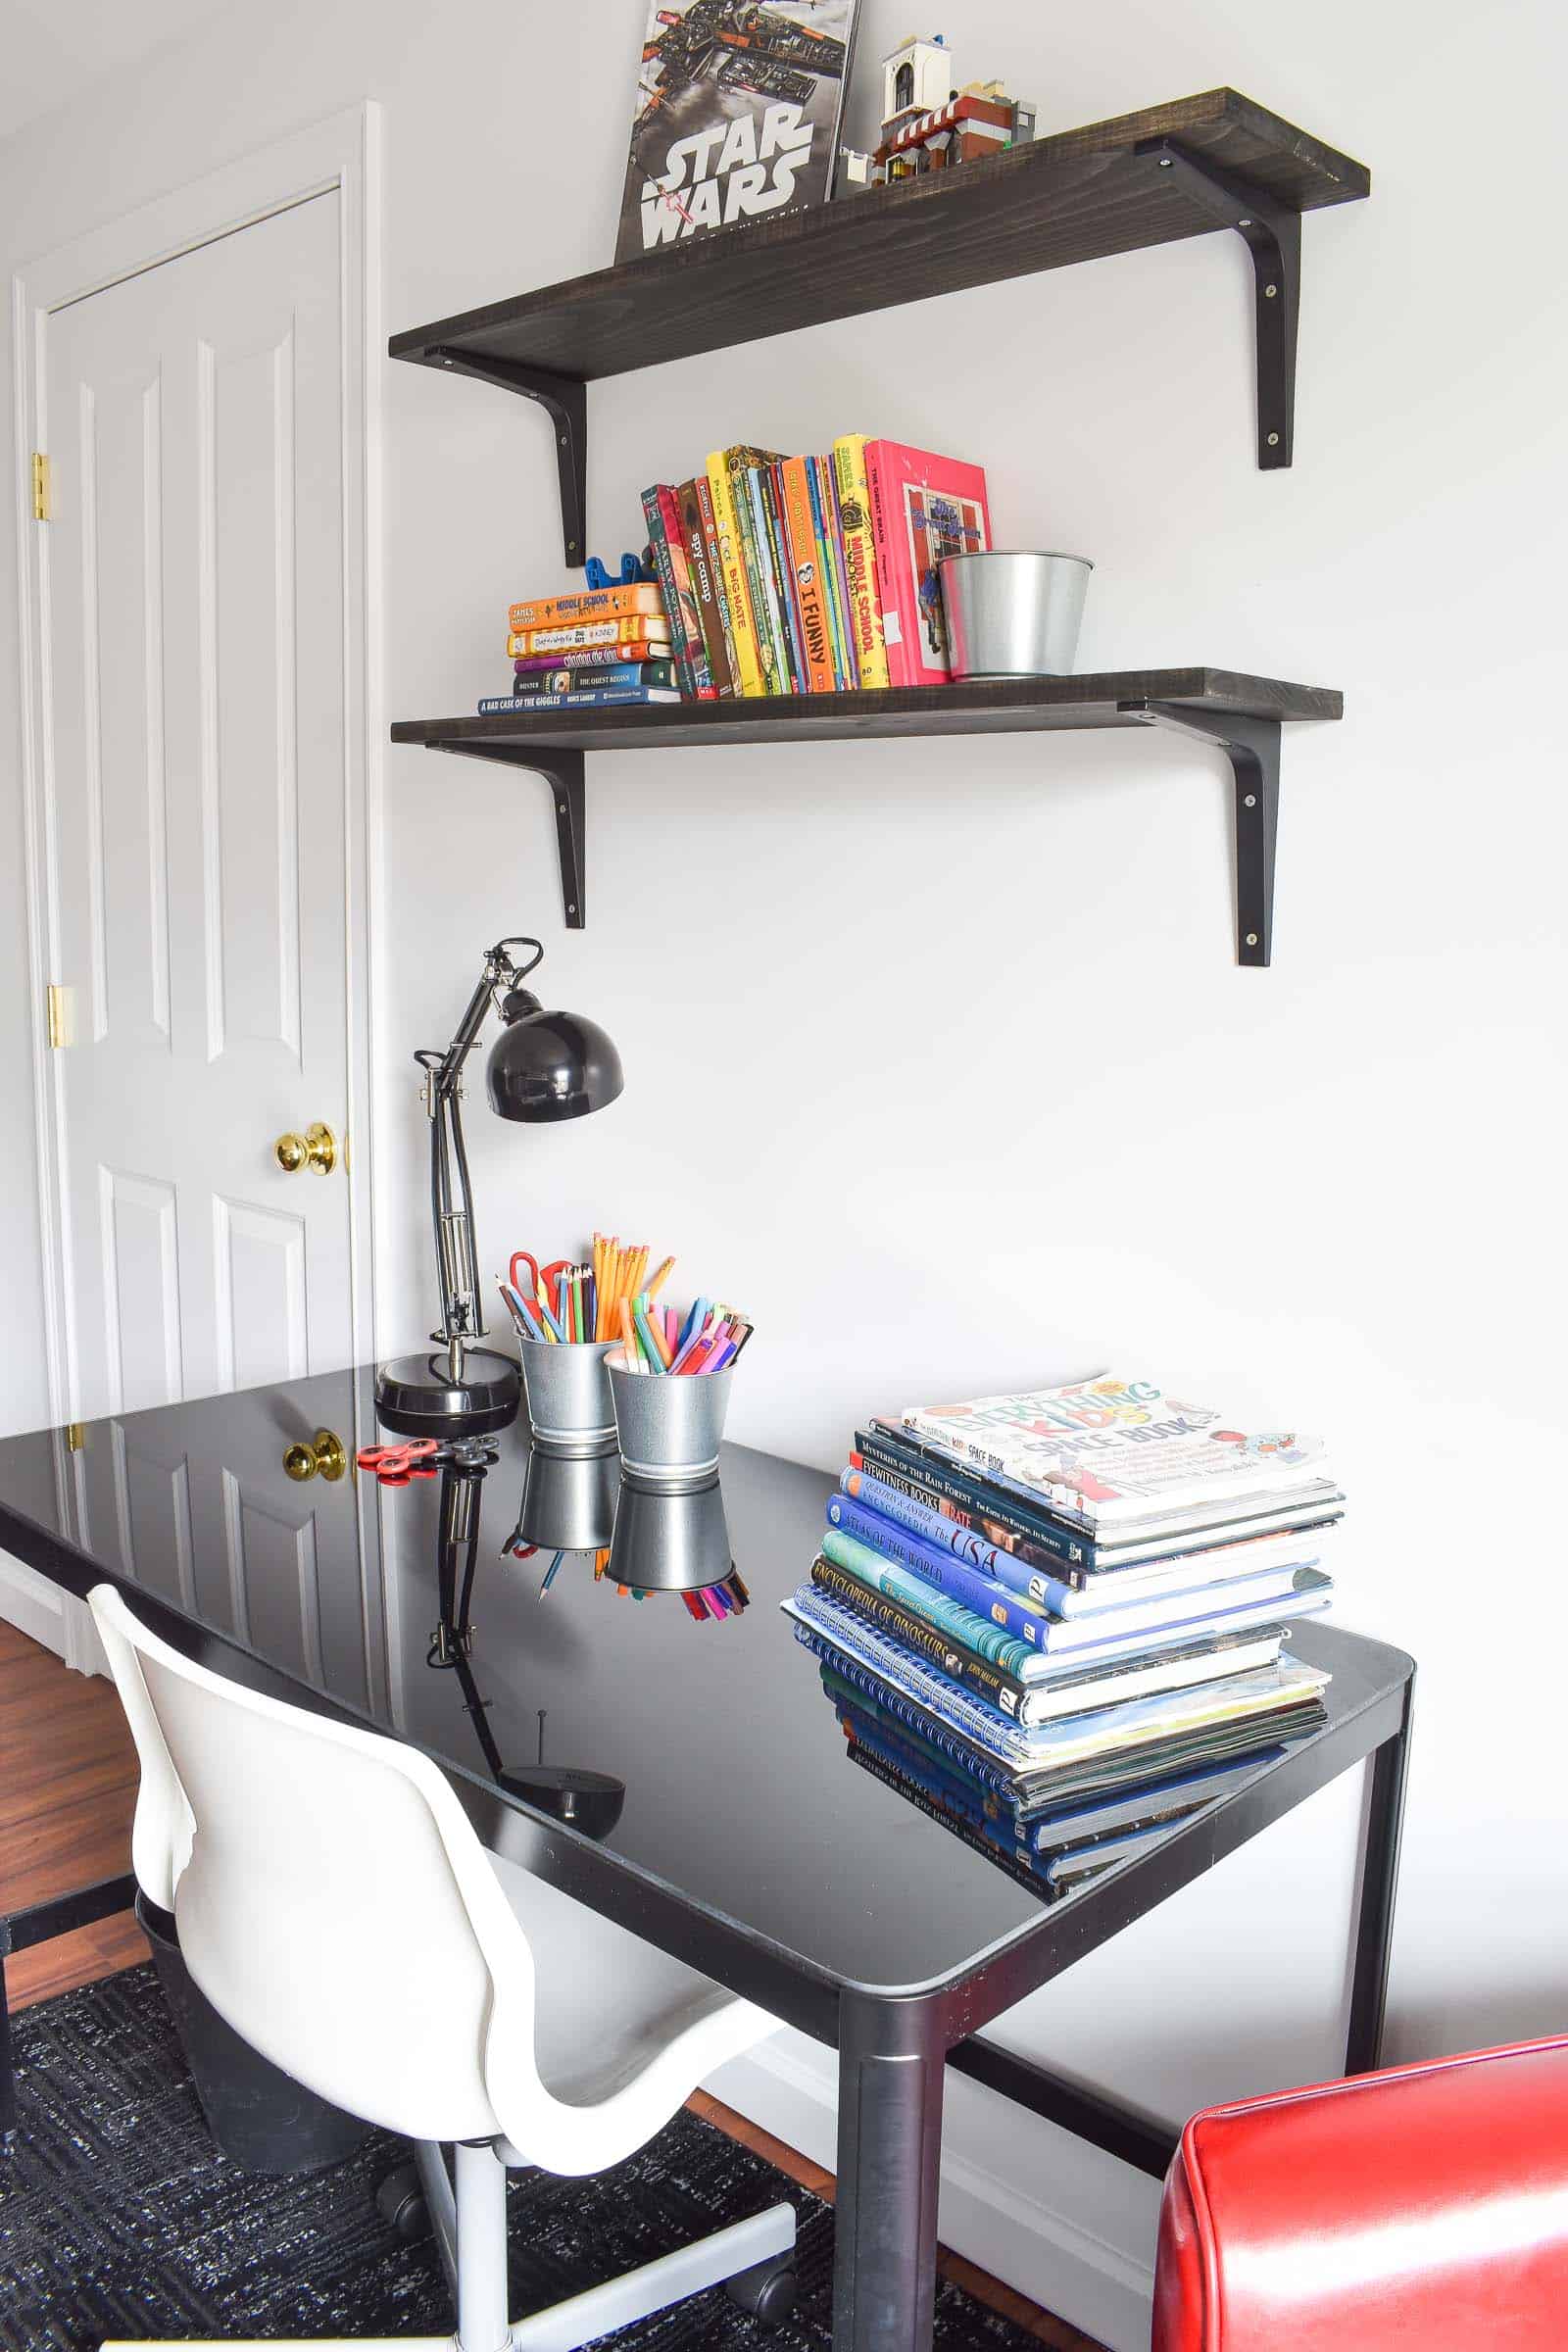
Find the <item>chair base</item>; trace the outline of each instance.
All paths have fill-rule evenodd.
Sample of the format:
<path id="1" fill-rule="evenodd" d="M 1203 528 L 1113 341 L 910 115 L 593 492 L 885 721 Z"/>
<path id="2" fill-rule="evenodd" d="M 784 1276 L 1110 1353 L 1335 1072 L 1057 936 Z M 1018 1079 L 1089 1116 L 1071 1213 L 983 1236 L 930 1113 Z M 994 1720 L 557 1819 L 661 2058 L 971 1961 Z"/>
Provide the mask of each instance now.
<path id="1" fill-rule="evenodd" d="M 506 2318 L 507 2273 L 504 2166 L 490 2147 L 460 2146 L 456 2151 L 458 2181 L 455 2195 L 440 2147 L 422 2142 L 416 2153 L 434 2231 L 458 2304 L 459 2330 L 437 2337 L 289 2339 L 289 2352 L 572 2352 L 715 2285 L 737 2280 L 739 2301 L 768 2317 L 767 2301 L 756 2299 L 770 2271 L 782 2272 L 796 2241 L 794 2207 L 783 2202 L 510 2326 Z M 104 2352 L 284 2352 L 281 2339 L 106 2340 Z"/>

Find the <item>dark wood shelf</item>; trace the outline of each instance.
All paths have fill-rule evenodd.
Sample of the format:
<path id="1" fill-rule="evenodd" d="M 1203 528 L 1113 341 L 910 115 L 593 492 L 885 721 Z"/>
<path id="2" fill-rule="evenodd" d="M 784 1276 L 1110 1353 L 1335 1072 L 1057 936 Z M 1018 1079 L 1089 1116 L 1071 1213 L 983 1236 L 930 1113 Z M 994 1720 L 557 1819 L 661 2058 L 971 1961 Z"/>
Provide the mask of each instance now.
<path id="1" fill-rule="evenodd" d="M 391 338 L 391 356 L 485 380 L 543 405 L 554 422 L 566 563 L 585 560 L 588 382 L 955 291 L 1228 228 L 1247 243 L 1253 270 L 1259 467 L 1285 467 L 1292 460 L 1301 213 L 1368 195 L 1366 169 L 1227 87 L 1025 144 L 996 157 L 662 248 L 642 259 L 434 322 Z M 584 922 L 584 756 L 586 752 L 1156 725 L 1213 741 L 1228 754 L 1235 781 L 1238 957 L 1245 964 L 1269 962 L 1281 721 L 1339 718 L 1339 694 L 1218 670 L 1190 668 L 889 692 L 403 721 L 392 739 L 540 771 L 552 782 L 566 922 Z"/>
<path id="2" fill-rule="evenodd" d="M 1151 141 L 1172 140 L 1298 212 L 1367 196 L 1367 170 L 1231 89 L 1220 89 L 1021 145 L 996 157 L 839 199 L 775 220 L 763 219 L 394 336 L 391 355 L 431 364 L 446 348 L 592 380 L 917 300 L 1207 232 L 1218 224 L 1172 173 L 1138 153 Z"/>
<path id="3" fill-rule="evenodd" d="M 1160 725 L 1208 740 L 1227 752 L 1235 781 L 1238 954 L 1241 962 L 1262 966 L 1270 957 L 1281 722 L 1337 720 L 1343 713 L 1339 692 L 1204 667 L 953 684 L 947 687 L 566 710 L 527 711 L 396 722 L 392 740 L 536 770 L 551 779 L 556 808 L 565 920 L 578 928 L 584 920 L 584 754 L 589 751 L 670 749 Z"/>
<path id="4" fill-rule="evenodd" d="M 1226 228 L 1239 231 L 1252 254 L 1258 384 L 1257 454 L 1261 467 L 1287 466 L 1292 457 L 1300 213 L 1368 195 L 1367 169 L 1225 87 L 1018 146 L 994 157 L 660 249 L 640 259 L 417 327 L 390 339 L 392 357 L 480 377 L 544 403 L 556 422 L 567 561 L 584 560 L 587 382 L 840 318 Z"/>

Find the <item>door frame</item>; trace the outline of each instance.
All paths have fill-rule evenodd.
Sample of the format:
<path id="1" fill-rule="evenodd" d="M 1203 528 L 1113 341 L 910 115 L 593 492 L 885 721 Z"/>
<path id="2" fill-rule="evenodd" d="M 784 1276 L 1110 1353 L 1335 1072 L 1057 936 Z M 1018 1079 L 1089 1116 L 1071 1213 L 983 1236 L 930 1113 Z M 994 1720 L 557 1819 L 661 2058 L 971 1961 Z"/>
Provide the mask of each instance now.
<path id="1" fill-rule="evenodd" d="M 30 452 L 46 448 L 46 321 L 52 313 L 333 189 L 340 196 L 344 707 L 344 799 L 350 1318 L 354 1361 L 367 1362 L 375 1352 L 374 1153 L 371 1127 L 381 832 L 381 576 L 379 109 L 368 99 L 276 141 L 51 251 L 16 272 L 12 280 L 24 864 L 36 1156 L 50 1410 L 56 1425 L 73 1419 L 77 1377 L 63 1198 L 63 1069 L 48 1040 L 47 988 L 58 961 L 58 883 L 49 808 L 43 662 L 44 524 L 32 519 Z"/>

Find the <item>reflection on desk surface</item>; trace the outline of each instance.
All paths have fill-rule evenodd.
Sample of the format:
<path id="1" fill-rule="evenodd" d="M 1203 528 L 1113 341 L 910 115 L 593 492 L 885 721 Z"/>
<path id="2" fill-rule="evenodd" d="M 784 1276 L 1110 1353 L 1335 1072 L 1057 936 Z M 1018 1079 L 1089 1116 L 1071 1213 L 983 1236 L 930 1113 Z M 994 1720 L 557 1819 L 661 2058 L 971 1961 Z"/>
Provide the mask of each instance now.
<path id="1" fill-rule="evenodd" d="M 694 1496 L 640 1497 L 623 1489 L 614 1456 L 569 1465 L 531 1452 L 525 1428 L 502 1432 L 483 1477 L 381 1490 L 353 1460 L 376 1437 L 371 1371 L 366 1368 L 101 1421 L 0 1443 L 0 1543 L 82 1591 L 100 1571 L 156 1595 L 186 1621 L 248 1655 L 418 1744 L 494 1815 L 509 1812 L 519 1842 L 580 1831 L 650 1878 L 843 1979 L 900 1986 L 931 1982 L 1042 1918 L 1039 1893 L 871 1770 L 868 1734 L 853 1769 L 824 1702 L 821 1679 L 779 1607 L 810 1569 L 831 1486 L 828 1476 L 739 1446 L 725 1448 L 719 1482 Z M 1298 1654 L 1334 1669 L 1330 1722 L 1398 1683 L 1404 1661 L 1379 1644 L 1316 1625 L 1299 1629 Z M 690 1597 L 723 1588 L 744 1605 L 694 1622 Z M 597 1775 L 571 1819 L 550 1775 Z"/>

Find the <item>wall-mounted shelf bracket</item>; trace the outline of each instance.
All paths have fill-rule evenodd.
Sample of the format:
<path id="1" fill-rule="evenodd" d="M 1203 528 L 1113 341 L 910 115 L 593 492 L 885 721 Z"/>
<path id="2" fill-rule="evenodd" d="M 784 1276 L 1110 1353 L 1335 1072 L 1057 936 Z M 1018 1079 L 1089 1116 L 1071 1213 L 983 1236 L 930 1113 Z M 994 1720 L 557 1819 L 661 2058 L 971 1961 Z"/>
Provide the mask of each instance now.
<path id="1" fill-rule="evenodd" d="M 1280 469 L 1292 465 L 1300 269 L 1300 213 L 1175 141 L 1161 137 L 1138 143 L 1134 151 L 1152 172 L 1174 178 L 1190 201 L 1204 207 L 1218 224 L 1235 228 L 1250 250 L 1254 278 L 1257 435 L 1257 463 L 1261 469 Z"/>
<path id="2" fill-rule="evenodd" d="M 474 357 L 459 348 L 439 345 L 423 355 L 430 366 L 483 380 L 540 403 L 550 416 L 556 441 L 565 562 L 569 566 L 581 565 L 586 560 L 586 384 L 578 379 L 491 356 Z"/>
<path id="3" fill-rule="evenodd" d="M 1280 721 L 1271 718 L 1146 701 L 1119 705 L 1126 715 L 1217 744 L 1229 757 L 1234 778 L 1238 963 L 1264 968 L 1270 963 L 1280 769 Z"/>
<path id="4" fill-rule="evenodd" d="M 584 752 L 566 747 L 541 747 L 522 753 L 513 747 L 458 742 L 440 747 L 458 754 L 535 771 L 544 776 L 551 788 L 556 821 L 564 917 L 567 929 L 584 928 L 585 840 Z"/>

